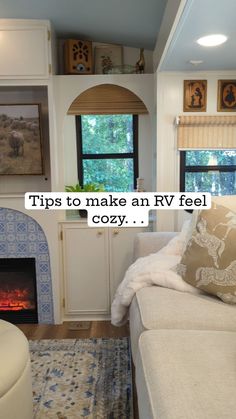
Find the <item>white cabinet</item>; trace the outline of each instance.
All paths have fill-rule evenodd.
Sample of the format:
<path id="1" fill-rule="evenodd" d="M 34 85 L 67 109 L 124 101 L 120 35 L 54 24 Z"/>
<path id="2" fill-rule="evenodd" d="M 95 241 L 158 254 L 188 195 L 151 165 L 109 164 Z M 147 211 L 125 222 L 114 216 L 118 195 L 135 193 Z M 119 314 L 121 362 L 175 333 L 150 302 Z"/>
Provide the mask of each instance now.
<path id="1" fill-rule="evenodd" d="M 69 223 L 62 226 L 63 240 L 62 239 L 64 272 L 64 286 L 65 314 L 71 315 L 84 314 L 106 314 L 109 310 L 109 276 L 108 253 L 108 238 L 104 229 L 90 228 L 85 224 L 73 223 Z"/>
<path id="2" fill-rule="evenodd" d="M 119 284 L 123 278 L 126 270 L 133 261 L 133 241 L 137 233 L 146 230 L 142 228 L 89 228 L 86 223 L 80 222 L 66 222 L 61 224 L 63 275 L 64 301 L 64 318 L 95 318 L 99 319 L 110 313 L 110 306 L 115 292 Z"/>
<path id="3" fill-rule="evenodd" d="M 48 78 L 51 71 L 51 30 L 49 21 L 38 20 L 0 19 L 0 78 L 5 79 L 34 78 L 40 79 L 43 78 Z"/>

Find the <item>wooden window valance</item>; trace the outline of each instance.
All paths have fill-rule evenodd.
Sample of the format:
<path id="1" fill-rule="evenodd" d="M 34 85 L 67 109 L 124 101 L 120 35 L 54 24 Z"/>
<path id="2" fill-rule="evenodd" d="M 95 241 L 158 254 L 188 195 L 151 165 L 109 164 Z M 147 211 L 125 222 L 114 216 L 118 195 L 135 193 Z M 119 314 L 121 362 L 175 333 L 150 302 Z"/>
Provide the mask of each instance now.
<path id="1" fill-rule="evenodd" d="M 129 90 L 123 87 L 111 84 L 102 84 L 88 89 L 79 95 L 73 102 L 68 110 L 67 114 L 71 115 L 106 114 L 144 114 L 148 113 L 146 106 L 138 96 Z"/>
<path id="2" fill-rule="evenodd" d="M 176 118 L 177 128 L 177 145 L 179 150 L 198 149 L 236 149 L 236 115 L 230 116 L 228 115 L 224 116 L 218 115 L 216 116 L 181 116 Z"/>

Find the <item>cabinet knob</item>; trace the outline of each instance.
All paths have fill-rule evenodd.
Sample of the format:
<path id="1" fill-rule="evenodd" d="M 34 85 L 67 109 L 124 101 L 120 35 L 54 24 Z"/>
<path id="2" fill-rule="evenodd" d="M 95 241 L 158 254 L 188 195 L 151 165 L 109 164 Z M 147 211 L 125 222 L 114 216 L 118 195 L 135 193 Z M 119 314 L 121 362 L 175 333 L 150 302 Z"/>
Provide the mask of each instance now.
<path id="1" fill-rule="evenodd" d="M 98 231 L 97 234 L 99 236 L 100 236 L 104 233 L 102 231 Z"/>
<path id="2" fill-rule="evenodd" d="M 113 233 L 114 237 L 115 236 L 119 234 L 119 230 L 114 230 Z"/>

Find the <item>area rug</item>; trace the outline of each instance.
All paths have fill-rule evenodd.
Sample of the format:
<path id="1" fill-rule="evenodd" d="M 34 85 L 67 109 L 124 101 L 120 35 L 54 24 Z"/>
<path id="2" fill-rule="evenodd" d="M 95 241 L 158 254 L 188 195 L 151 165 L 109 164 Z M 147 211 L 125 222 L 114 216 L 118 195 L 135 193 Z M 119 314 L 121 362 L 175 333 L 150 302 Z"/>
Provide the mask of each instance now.
<path id="1" fill-rule="evenodd" d="M 47 418 L 62 419 L 91 418 L 112 419 L 133 418 L 132 407 L 132 383 L 129 338 L 94 338 L 88 339 L 38 340 L 30 342 L 32 368 L 34 419 L 43 419 Z"/>

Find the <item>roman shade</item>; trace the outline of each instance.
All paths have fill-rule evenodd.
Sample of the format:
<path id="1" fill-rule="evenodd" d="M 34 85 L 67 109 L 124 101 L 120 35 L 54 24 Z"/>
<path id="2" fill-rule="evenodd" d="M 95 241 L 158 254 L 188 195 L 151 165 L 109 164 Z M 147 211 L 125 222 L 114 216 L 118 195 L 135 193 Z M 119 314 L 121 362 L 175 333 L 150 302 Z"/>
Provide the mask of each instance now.
<path id="1" fill-rule="evenodd" d="M 236 115 L 228 116 L 217 115 L 215 116 L 181 116 L 176 119 L 177 125 L 177 146 L 179 150 L 198 149 L 236 149 Z"/>
<path id="2" fill-rule="evenodd" d="M 79 95 L 73 102 L 68 110 L 67 114 L 71 115 L 106 114 L 147 114 L 148 111 L 145 105 L 139 97 L 129 90 L 121 86 L 110 84 L 102 84 L 88 89 Z"/>

